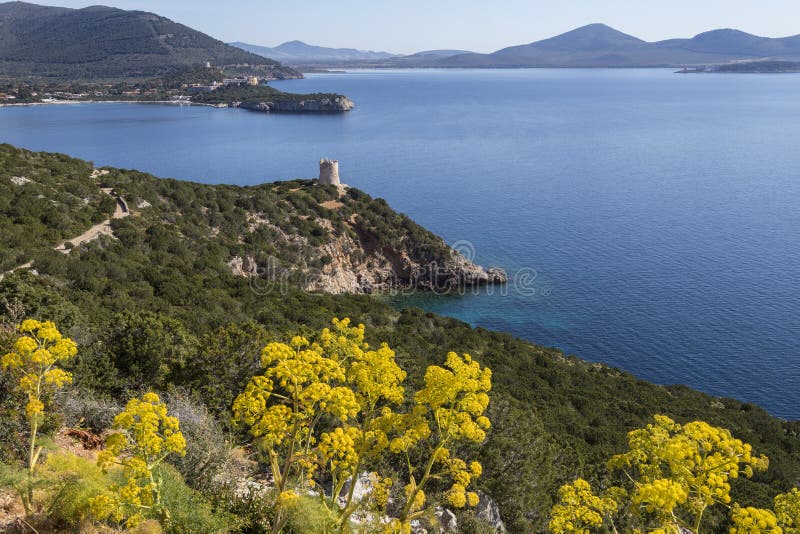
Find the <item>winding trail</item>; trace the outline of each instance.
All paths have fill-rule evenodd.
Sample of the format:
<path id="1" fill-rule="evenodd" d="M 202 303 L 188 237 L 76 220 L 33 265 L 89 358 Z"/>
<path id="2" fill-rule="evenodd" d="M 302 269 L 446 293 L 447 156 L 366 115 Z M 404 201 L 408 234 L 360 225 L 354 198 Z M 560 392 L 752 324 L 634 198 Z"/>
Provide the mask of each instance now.
<path id="1" fill-rule="evenodd" d="M 111 220 L 123 218 L 130 215 L 127 203 L 122 197 L 116 197 L 117 204 L 114 212 L 111 218 L 95 225 L 82 234 L 74 238 L 68 240 L 58 245 L 53 249 L 63 253 L 68 254 L 72 248 L 89 242 L 97 238 L 101 235 L 113 235 L 111 227 Z M 109 195 L 113 195 L 113 190 L 110 188 L 103 188 L 100 190 Z M 67 248 L 68 242 L 72 247 Z"/>
<path id="2" fill-rule="evenodd" d="M 111 220 L 129 217 L 130 213 L 127 202 L 121 196 L 116 196 L 116 207 L 114 212 L 111 217 L 93 226 L 82 234 L 74 238 L 68 240 L 54 247 L 55 250 L 65 254 L 69 254 L 73 248 L 97 239 L 101 235 L 108 235 L 113 236 L 111 225 Z M 0 273 L 0 280 L 18 270 L 27 269 L 32 268 L 33 262 L 29 261 L 10 270 Z M 100 188 L 104 193 L 113 196 L 113 188 Z M 68 249 L 67 243 L 72 244 Z"/>

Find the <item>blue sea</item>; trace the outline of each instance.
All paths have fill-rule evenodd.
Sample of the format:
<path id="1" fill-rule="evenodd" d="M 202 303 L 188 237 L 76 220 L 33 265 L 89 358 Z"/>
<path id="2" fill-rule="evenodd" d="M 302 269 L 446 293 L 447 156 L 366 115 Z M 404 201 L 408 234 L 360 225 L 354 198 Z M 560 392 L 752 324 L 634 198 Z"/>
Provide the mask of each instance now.
<path id="1" fill-rule="evenodd" d="M 800 419 L 800 75 L 679 75 L 667 70 L 423 70 L 415 71 L 353 71 L 273 84 L 281 89 L 299 92 L 336 91 L 352 97 L 358 108 L 345 115 L 267 115 L 238 110 L 130 104 L 90 104 L 0 109 L 0 141 L 33 149 L 64 152 L 99 164 L 141 169 L 163 177 L 242 184 L 316 176 L 319 157 L 338 158 L 343 181 L 384 199 L 486 266 L 504 266 L 512 281 L 507 288 L 460 296 L 418 295 L 394 299 L 399 305 L 412 304 L 624 369 L 643 379 L 665 384 L 682 383 L 714 394 L 756 403 L 778 416 Z"/>

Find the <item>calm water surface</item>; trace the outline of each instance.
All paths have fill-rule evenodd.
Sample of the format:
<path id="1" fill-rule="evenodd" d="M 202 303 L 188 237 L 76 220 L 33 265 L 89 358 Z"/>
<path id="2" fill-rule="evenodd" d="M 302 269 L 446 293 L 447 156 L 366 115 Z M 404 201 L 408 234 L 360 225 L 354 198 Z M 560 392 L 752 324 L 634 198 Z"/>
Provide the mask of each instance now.
<path id="1" fill-rule="evenodd" d="M 506 293 L 452 297 L 418 296 L 409 300 L 426 308 L 616 366 L 658 383 L 682 383 L 716 394 L 758 403 L 780 417 L 800 418 L 800 279 L 800 75 L 677 75 L 659 70 L 429 71 L 367 71 L 309 76 L 306 80 L 275 83 L 280 88 L 299 92 L 334 91 L 349 95 L 359 107 L 347 115 L 305 116 L 255 114 L 247 111 L 149 105 L 107 104 L 0 109 L 0 140 L 29 148 L 64 152 L 103 165 L 137 168 L 165 177 L 243 184 L 316 175 L 319 157 L 339 158 L 343 181 L 385 198 L 395 207 L 475 256 L 479 264 L 504 266 L 517 281 Z"/>

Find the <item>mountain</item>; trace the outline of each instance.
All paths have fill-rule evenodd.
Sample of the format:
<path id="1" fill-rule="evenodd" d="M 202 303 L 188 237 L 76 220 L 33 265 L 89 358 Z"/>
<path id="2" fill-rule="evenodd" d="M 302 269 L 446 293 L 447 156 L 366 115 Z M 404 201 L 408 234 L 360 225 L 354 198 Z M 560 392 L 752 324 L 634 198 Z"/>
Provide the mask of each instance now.
<path id="1" fill-rule="evenodd" d="M 733 29 L 720 29 L 702 33 L 690 39 L 672 39 L 656 43 L 656 47 L 674 50 L 683 50 L 698 53 L 733 55 L 748 59 L 753 58 L 783 58 L 800 56 L 800 35 L 781 38 L 767 38 L 754 35 Z"/>
<path id="2" fill-rule="evenodd" d="M 690 39 L 674 39 L 657 42 L 647 42 L 602 24 L 591 24 L 551 38 L 523 45 L 508 47 L 490 54 L 461 54 L 436 60 L 433 66 L 446 67 L 659 67 L 693 65 L 762 59 L 800 59 L 800 36 L 777 38 L 761 37 L 730 29 L 716 30 L 700 34 Z"/>
<path id="3" fill-rule="evenodd" d="M 266 57 L 271 58 L 293 65 L 299 65 L 316 64 L 322 62 L 343 62 L 387 59 L 397 55 L 386 52 L 365 51 L 349 48 L 332 48 L 310 45 L 296 40 L 287 42 L 273 48 L 239 42 L 229 43 L 234 47 Z"/>
<path id="4" fill-rule="evenodd" d="M 281 78 L 298 77 L 298 73 L 272 60 L 235 48 L 198 31 L 155 14 L 141 11 L 129 11 L 101 6 L 73 9 L 44 6 L 22 2 L 0 3 L 0 73 L 7 78 L 26 77 L 72 79 L 125 79 L 159 76 L 183 67 L 210 63 L 214 66 L 247 65 L 261 71 L 264 77 Z"/>
<path id="5" fill-rule="evenodd" d="M 418 52 L 407 56 L 403 56 L 399 59 L 421 58 L 442 57 L 449 57 L 462 54 L 470 54 L 474 52 L 463 50 L 458 50 L 440 49 L 438 50 L 430 50 Z"/>

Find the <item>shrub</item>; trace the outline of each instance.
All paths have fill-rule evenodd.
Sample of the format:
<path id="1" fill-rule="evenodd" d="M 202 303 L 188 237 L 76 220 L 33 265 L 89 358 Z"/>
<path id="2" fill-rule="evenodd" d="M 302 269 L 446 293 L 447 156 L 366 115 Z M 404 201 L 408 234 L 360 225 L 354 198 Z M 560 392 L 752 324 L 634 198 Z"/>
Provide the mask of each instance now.
<path id="1" fill-rule="evenodd" d="M 98 396 L 88 391 L 77 389 L 67 389 L 56 395 L 56 402 L 60 406 L 63 418 L 63 424 L 68 427 L 75 428 L 87 428 L 97 433 L 111 427 L 115 416 L 122 411 L 122 406 L 116 401 L 102 396 Z"/>
<path id="2" fill-rule="evenodd" d="M 50 454 L 44 465 L 43 479 L 47 481 L 47 508 L 50 512 L 49 520 L 57 527 L 73 527 L 78 526 L 90 520 L 91 516 L 90 499 L 104 492 L 109 491 L 115 482 L 113 476 L 104 472 L 94 461 L 64 452 Z"/>
<path id="3" fill-rule="evenodd" d="M 186 440 L 185 455 L 172 458 L 172 462 L 187 483 L 195 489 L 205 489 L 211 486 L 214 477 L 222 468 L 229 459 L 230 448 L 228 440 L 219 423 L 208 411 L 204 405 L 194 401 L 187 395 L 183 393 L 173 393 L 166 396 L 167 405 L 170 413 L 180 421 L 181 431 Z"/>
<path id="4" fill-rule="evenodd" d="M 165 526 L 167 532 L 177 534 L 221 534 L 235 529 L 241 521 L 232 515 L 216 510 L 206 501 L 200 493 L 188 487 L 176 468 L 168 464 L 162 464 L 158 469 L 158 476 L 161 480 L 161 500 L 163 508 L 168 511 L 168 516 Z"/>

